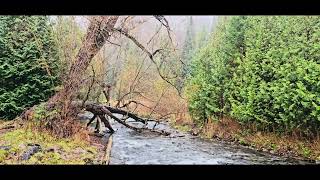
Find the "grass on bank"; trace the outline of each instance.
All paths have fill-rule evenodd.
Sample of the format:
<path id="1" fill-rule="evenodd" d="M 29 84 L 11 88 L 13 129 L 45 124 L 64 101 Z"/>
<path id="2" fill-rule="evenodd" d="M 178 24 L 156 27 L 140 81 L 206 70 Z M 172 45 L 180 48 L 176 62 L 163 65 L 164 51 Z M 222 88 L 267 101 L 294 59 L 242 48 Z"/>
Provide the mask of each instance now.
<path id="1" fill-rule="evenodd" d="M 59 139 L 52 136 L 46 132 L 39 132 L 33 129 L 24 127 L 10 131 L 0 133 L 0 146 L 6 146 L 10 148 L 9 150 L 0 149 L 0 164 L 85 164 L 86 162 L 94 160 L 97 156 L 98 151 L 97 147 L 90 145 L 90 143 L 82 138 L 76 137 L 68 139 Z M 18 158 L 28 149 L 28 144 L 38 144 L 41 146 L 41 150 L 33 155 L 29 160 L 23 161 Z M 1 121 L 0 125 L 4 123 Z"/>
<path id="2" fill-rule="evenodd" d="M 224 119 L 220 121 L 211 121 L 207 124 L 199 131 L 202 138 L 211 139 L 211 138 L 223 140 L 230 142 L 235 142 L 242 145 L 251 147 L 257 150 L 262 151 L 266 151 L 274 154 L 291 157 L 306 159 L 316 160 L 320 160 L 320 137 L 314 138 L 313 140 L 309 140 L 302 138 L 298 136 L 288 135 L 282 135 L 270 132 L 265 132 L 255 131 L 253 128 L 243 127 L 237 122 L 233 120 L 229 119 Z M 180 130 L 184 131 L 188 131 L 192 130 L 191 123 L 186 123 L 175 123 L 174 127 Z"/>

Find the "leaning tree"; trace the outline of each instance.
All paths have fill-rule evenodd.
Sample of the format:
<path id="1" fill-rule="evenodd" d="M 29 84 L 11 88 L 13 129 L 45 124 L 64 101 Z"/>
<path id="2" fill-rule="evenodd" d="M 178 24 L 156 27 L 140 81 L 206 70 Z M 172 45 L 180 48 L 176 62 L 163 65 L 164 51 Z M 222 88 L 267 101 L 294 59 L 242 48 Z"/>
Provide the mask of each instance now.
<path id="1" fill-rule="evenodd" d="M 124 115 L 144 124 L 146 124 L 148 120 L 140 117 L 133 113 L 127 111 L 118 106 L 114 107 L 90 102 L 87 102 L 87 98 L 80 101 L 75 98 L 84 82 L 83 78 L 88 67 L 93 58 L 110 38 L 111 37 L 116 34 L 121 34 L 128 38 L 143 51 L 156 66 L 159 74 L 161 78 L 174 87 L 174 84 L 163 75 L 153 57 L 158 53 L 160 53 L 162 49 L 158 49 L 152 52 L 150 51 L 132 35 L 128 31 L 126 26 L 128 21 L 131 19 L 130 16 L 93 16 L 89 18 L 90 22 L 84 39 L 81 47 L 62 84 L 63 88 L 48 100 L 41 108 L 45 108 L 45 115 L 39 120 L 41 121 L 40 126 L 49 130 L 56 135 L 60 137 L 67 137 L 72 135 L 79 131 L 79 127 L 76 120 L 79 113 L 83 110 L 89 111 L 94 114 L 93 118 L 88 122 L 91 123 L 95 118 L 99 118 L 110 131 L 114 132 L 107 118 L 109 117 L 115 120 L 121 124 L 136 131 L 148 130 L 162 134 L 168 135 L 169 133 L 162 131 L 158 131 L 154 129 L 149 129 L 144 126 L 140 128 L 130 125 L 112 114 L 115 113 Z M 21 114 L 22 119 L 27 120 L 34 119 L 34 114 L 38 112 L 39 106 L 35 106 Z M 171 43 L 170 29 L 167 21 L 164 16 L 154 16 L 167 30 Z"/>

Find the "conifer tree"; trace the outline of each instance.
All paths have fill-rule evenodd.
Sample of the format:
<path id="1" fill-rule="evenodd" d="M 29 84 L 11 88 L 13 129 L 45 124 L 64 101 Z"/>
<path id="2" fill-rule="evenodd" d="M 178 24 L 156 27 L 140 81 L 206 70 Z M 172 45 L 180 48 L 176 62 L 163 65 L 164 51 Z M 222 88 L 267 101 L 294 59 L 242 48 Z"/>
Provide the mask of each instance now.
<path id="1" fill-rule="evenodd" d="M 52 30 L 47 17 L 43 16 L 0 16 L 0 85 L 0 119 L 12 119 L 19 114 L 25 109 L 48 99 L 54 92 L 54 88 L 58 82 L 57 76 L 58 66 L 57 60 L 56 47 L 52 37 Z"/>

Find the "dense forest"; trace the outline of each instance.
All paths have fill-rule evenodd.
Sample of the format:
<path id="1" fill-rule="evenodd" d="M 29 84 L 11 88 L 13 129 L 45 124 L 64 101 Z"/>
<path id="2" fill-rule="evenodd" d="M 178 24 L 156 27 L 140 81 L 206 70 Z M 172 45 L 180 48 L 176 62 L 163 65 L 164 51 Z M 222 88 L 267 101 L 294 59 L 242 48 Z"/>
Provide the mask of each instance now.
<path id="1" fill-rule="evenodd" d="M 277 155 L 300 159 L 319 160 L 320 156 L 320 60 L 320 18 L 316 16 L 212 16 L 205 17 L 188 16 L 28 16 L 0 16 L 0 164 L 107 164 L 112 163 L 112 145 L 117 142 L 117 134 L 125 138 L 118 126 L 141 134 L 148 133 L 155 134 L 160 137 L 180 138 L 191 134 L 200 138 L 222 140 L 234 144 Z M 175 130 L 185 135 L 174 134 Z M 161 124 L 169 127 L 161 129 Z"/>
<path id="2" fill-rule="evenodd" d="M 194 56 L 190 81 L 190 109 L 194 118 L 199 122 L 227 117 L 231 117 L 245 125 L 253 123 L 260 129 L 266 131 L 288 132 L 299 131 L 306 135 L 316 135 L 319 130 L 319 110 L 320 105 L 319 92 L 320 85 L 319 72 L 319 17 L 247 17 L 234 17 L 221 21 L 206 47 Z"/>

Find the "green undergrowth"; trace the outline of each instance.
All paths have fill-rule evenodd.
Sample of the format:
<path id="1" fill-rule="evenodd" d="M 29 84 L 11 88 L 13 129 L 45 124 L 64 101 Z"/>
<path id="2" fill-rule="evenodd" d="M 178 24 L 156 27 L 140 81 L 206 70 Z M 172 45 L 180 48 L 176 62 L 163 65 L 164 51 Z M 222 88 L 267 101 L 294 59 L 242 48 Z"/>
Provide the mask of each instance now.
<path id="1" fill-rule="evenodd" d="M 84 164 L 89 161 L 93 161 L 97 157 L 98 149 L 91 145 L 87 141 L 75 138 L 71 139 L 61 139 L 55 138 L 49 134 L 45 132 L 37 132 L 30 129 L 24 129 L 17 129 L 6 133 L 0 134 L 0 146 L 7 146 L 11 149 L 7 150 L 0 150 L 0 164 Z M 19 158 L 28 148 L 29 144 L 37 144 L 41 146 L 41 150 L 33 155 L 32 155 L 30 159 L 23 161 L 19 160 Z"/>

